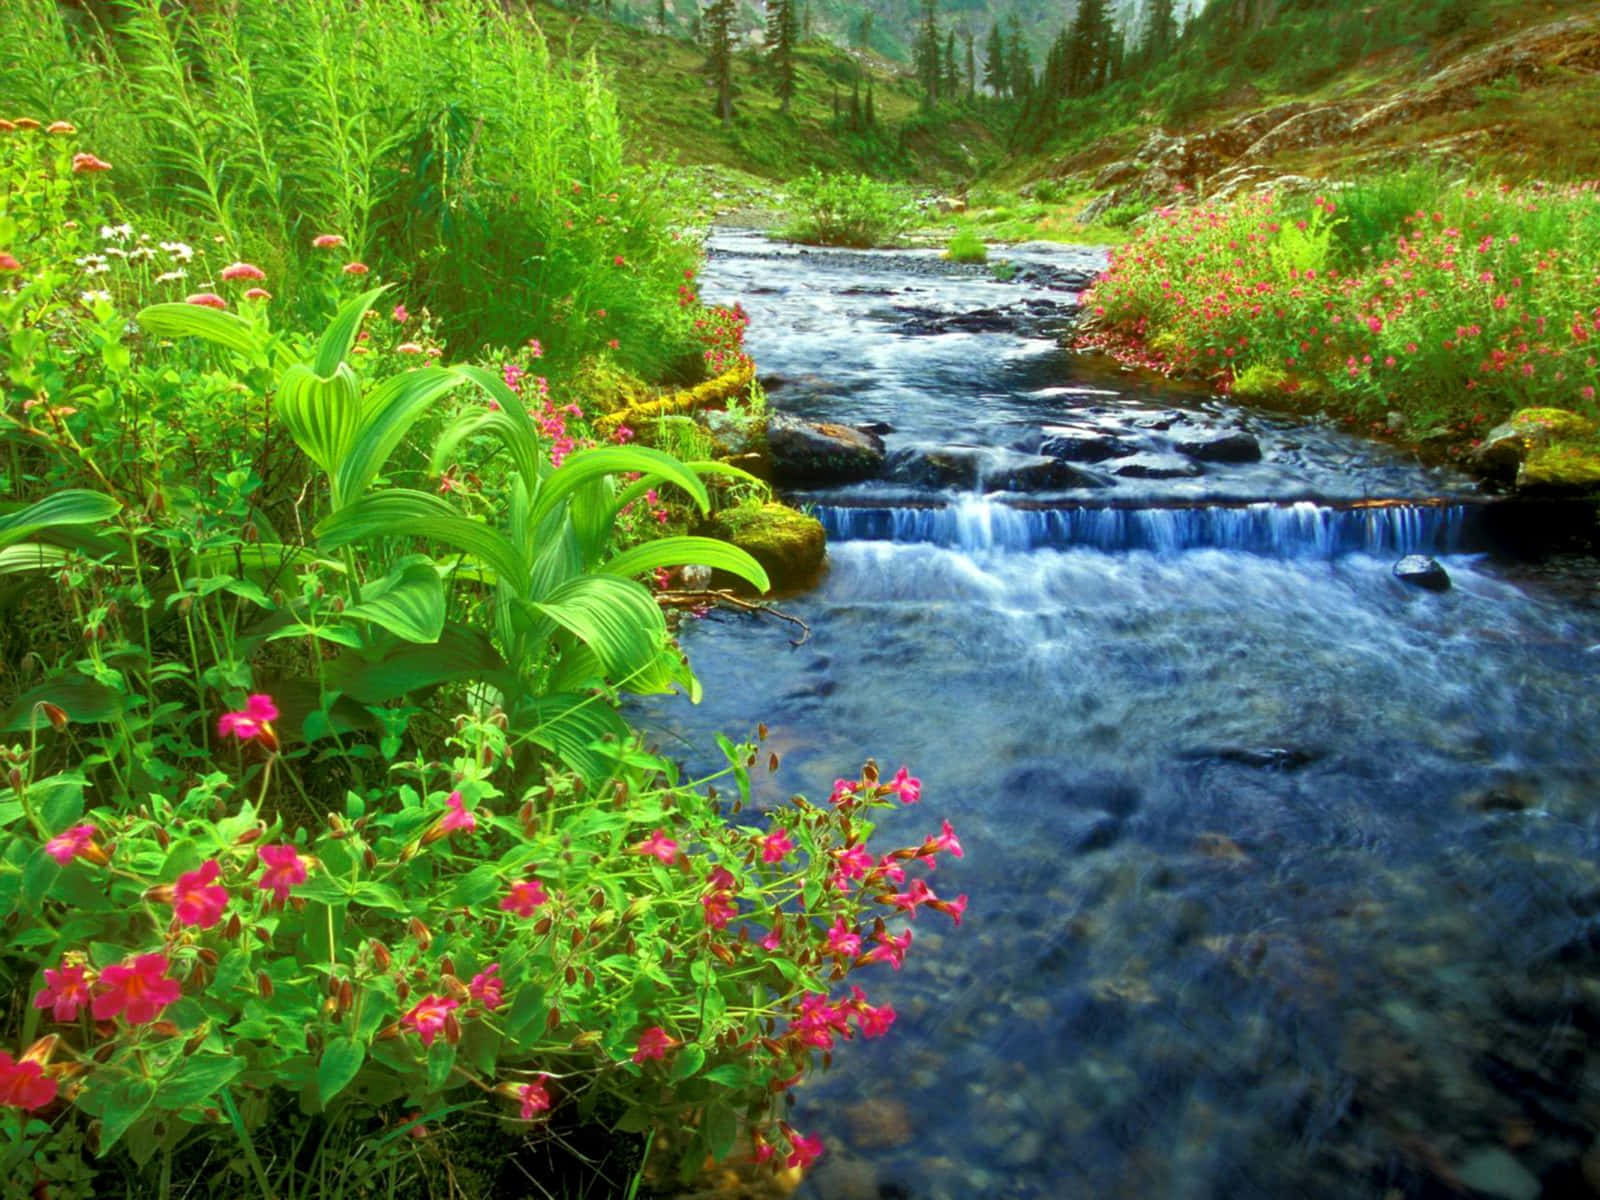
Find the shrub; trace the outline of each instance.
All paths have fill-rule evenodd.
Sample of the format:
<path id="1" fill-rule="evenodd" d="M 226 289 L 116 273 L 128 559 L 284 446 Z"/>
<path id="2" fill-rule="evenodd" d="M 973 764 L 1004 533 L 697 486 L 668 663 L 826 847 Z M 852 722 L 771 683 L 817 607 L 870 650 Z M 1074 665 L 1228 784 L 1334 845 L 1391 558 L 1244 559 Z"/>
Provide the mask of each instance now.
<path id="1" fill-rule="evenodd" d="M 967 263 L 982 263 L 987 261 L 988 253 L 984 241 L 976 233 L 969 230 L 960 230 L 952 237 L 947 246 L 945 257 L 951 261 Z"/>
<path id="2" fill-rule="evenodd" d="M 910 224 L 914 215 L 912 206 L 894 189 L 865 175 L 825 174 L 812 170 L 807 176 L 788 185 L 793 218 L 784 235 L 794 240 L 815 244 L 860 247 L 882 246 L 895 240 Z"/>

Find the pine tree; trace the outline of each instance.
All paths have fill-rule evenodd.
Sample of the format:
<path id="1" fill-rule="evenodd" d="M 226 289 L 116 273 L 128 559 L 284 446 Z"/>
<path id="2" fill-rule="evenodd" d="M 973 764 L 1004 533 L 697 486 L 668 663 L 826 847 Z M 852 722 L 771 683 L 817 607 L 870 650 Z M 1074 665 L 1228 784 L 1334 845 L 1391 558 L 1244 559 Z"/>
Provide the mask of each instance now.
<path id="1" fill-rule="evenodd" d="M 956 50 L 956 32 L 953 26 L 947 31 L 943 56 L 943 66 L 941 84 L 941 92 L 948 99 L 954 99 L 959 96 L 961 89 L 961 82 Z"/>
<path id="2" fill-rule="evenodd" d="M 1014 11 L 1007 22 L 1010 28 L 1010 57 L 1008 68 L 1010 92 L 1014 98 L 1025 99 L 1032 90 L 1033 74 L 1030 54 L 1023 37 L 1020 18 Z M 1103 0 L 1084 0 L 1085 3 L 1103 3 Z"/>
<path id="3" fill-rule="evenodd" d="M 869 130 L 875 127 L 876 121 L 872 78 L 869 75 L 864 105 L 863 117 L 865 126 Z"/>
<path id="4" fill-rule="evenodd" d="M 997 21 L 991 28 L 986 48 L 984 68 L 984 84 L 996 98 L 1003 96 L 1007 90 L 1009 81 L 1008 58 L 1003 33 Z"/>
<path id="5" fill-rule="evenodd" d="M 657 0 L 656 19 L 657 32 L 665 34 L 668 27 L 668 14 L 666 4 L 666 0 Z"/>
<path id="6" fill-rule="evenodd" d="M 707 63 L 717 87 L 716 112 L 724 127 L 731 123 L 733 114 L 732 93 L 733 32 L 737 0 L 712 0 L 704 11 L 702 24 L 708 55 Z"/>
<path id="7" fill-rule="evenodd" d="M 919 81 L 922 87 L 925 107 L 931 108 L 938 104 L 942 71 L 940 43 L 936 15 L 936 0 L 923 0 L 923 10 L 922 21 L 914 47 L 914 61 Z"/>
<path id="8" fill-rule="evenodd" d="M 1178 30 L 1174 9 L 1174 0 L 1150 0 L 1139 56 L 1147 66 L 1165 60 L 1176 42 Z"/>
<path id="9" fill-rule="evenodd" d="M 1079 0 L 1079 7 L 1071 29 L 1068 45 L 1068 60 L 1066 65 L 1067 91 L 1080 96 L 1092 91 L 1103 84 L 1107 64 L 1110 24 L 1104 0 Z"/>
<path id="10" fill-rule="evenodd" d="M 978 75 L 977 70 L 975 47 L 975 36 L 969 25 L 963 29 L 963 36 L 965 44 L 965 64 L 967 84 L 967 92 L 969 101 L 975 98 Z"/>
<path id="11" fill-rule="evenodd" d="M 854 44 L 856 48 L 865 50 L 870 48 L 874 17 L 871 9 L 866 9 L 862 13 L 859 21 L 855 29 Z"/>
<path id="12" fill-rule="evenodd" d="M 853 131 L 860 130 L 862 123 L 862 111 L 859 79 L 854 81 L 850 102 L 848 120 L 848 127 Z"/>
<path id="13" fill-rule="evenodd" d="M 769 60 L 774 72 L 777 94 L 780 100 L 780 112 L 788 113 L 795 88 L 794 48 L 798 35 L 798 23 L 793 0 L 769 0 L 766 38 L 769 49 Z"/>

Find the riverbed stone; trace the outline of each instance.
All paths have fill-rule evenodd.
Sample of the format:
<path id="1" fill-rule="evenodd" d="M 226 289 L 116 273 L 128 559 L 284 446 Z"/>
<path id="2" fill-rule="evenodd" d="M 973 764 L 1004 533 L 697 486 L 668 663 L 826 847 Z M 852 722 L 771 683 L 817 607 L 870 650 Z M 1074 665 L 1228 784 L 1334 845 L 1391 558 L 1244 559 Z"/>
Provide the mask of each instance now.
<path id="1" fill-rule="evenodd" d="M 1546 407 L 1522 409 L 1489 431 L 1471 457 L 1472 465 L 1486 477 L 1505 484 L 1514 483 L 1518 490 L 1552 492 L 1588 492 L 1600 487 L 1600 429 L 1593 420 L 1567 410 Z"/>
<path id="2" fill-rule="evenodd" d="M 1084 430 L 1055 432 L 1044 438 L 1039 444 L 1038 453 L 1044 456 L 1071 462 L 1090 463 L 1130 456 L 1136 452 L 1137 447 L 1108 433 Z"/>
<path id="3" fill-rule="evenodd" d="M 1451 587 L 1450 577 L 1443 567 L 1433 558 L 1422 555 L 1408 555 L 1397 561 L 1392 570 L 1396 578 L 1407 584 L 1430 591 L 1443 592 Z"/>
<path id="4" fill-rule="evenodd" d="M 849 482 L 877 475 L 885 463 L 885 448 L 881 438 L 841 424 L 808 422 L 780 412 L 772 416 L 767 425 L 767 441 L 776 476 L 785 483 Z"/>
<path id="5" fill-rule="evenodd" d="M 815 577 L 825 555 L 825 535 L 822 525 L 815 518 L 778 503 L 771 502 L 762 504 L 747 504 L 719 512 L 713 521 L 711 532 L 750 553 L 766 569 L 774 590 L 783 590 L 803 585 Z"/>
<path id="6" fill-rule="evenodd" d="M 1110 479 L 1082 469 L 1062 460 L 1043 456 L 1009 462 L 1003 467 L 984 476 L 983 483 L 986 488 L 1011 492 L 1045 491 L 1078 488 L 1104 488 L 1112 485 Z"/>
<path id="7" fill-rule="evenodd" d="M 1456 1171 L 1457 1176 L 1464 1185 L 1481 1194 L 1506 1200 L 1538 1200 L 1542 1190 L 1539 1179 L 1524 1167 L 1506 1151 L 1498 1148 L 1482 1148 L 1469 1155 Z"/>
<path id="8" fill-rule="evenodd" d="M 1180 453 L 1199 461 L 1226 463 L 1242 463 L 1259 461 L 1262 456 L 1260 445 L 1255 437 L 1243 431 L 1226 431 L 1186 439 L 1175 443 L 1175 449 Z"/>
<path id="9" fill-rule="evenodd" d="M 937 488 L 949 487 L 970 489 L 978 485 L 985 453 L 978 448 L 966 446 L 947 446 L 933 449 L 904 449 L 895 452 L 888 460 L 888 475 L 896 481 Z"/>
<path id="10" fill-rule="evenodd" d="M 1113 474 L 1123 478 L 1156 480 L 1197 477 L 1203 474 L 1203 469 L 1198 463 L 1175 456 L 1151 455 L 1139 455 L 1120 461 L 1110 468 Z"/>

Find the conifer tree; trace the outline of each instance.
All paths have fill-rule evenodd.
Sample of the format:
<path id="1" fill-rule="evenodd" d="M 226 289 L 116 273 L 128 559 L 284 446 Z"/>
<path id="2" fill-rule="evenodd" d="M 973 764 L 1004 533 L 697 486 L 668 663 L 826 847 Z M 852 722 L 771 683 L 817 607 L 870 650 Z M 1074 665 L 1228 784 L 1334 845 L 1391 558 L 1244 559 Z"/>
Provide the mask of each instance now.
<path id="1" fill-rule="evenodd" d="M 959 96 L 961 89 L 961 81 L 956 49 L 956 32 L 953 26 L 947 31 L 942 62 L 941 94 L 952 100 Z"/>
<path id="2" fill-rule="evenodd" d="M 965 26 L 963 30 L 963 37 L 965 45 L 965 64 L 968 100 L 975 99 L 977 81 L 977 69 L 975 47 L 975 36 L 970 26 Z"/>
<path id="3" fill-rule="evenodd" d="M 1145 23 L 1143 38 L 1139 48 L 1139 57 L 1148 66 L 1165 59 L 1175 45 L 1178 33 L 1173 0 L 1150 0 Z"/>
<path id="4" fill-rule="evenodd" d="M 1001 97 L 1007 92 L 1009 80 L 1008 57 L 1001 27 L 998 20 L 991 28 L 986 49 L 984 69 L 984 82 L 994 96 Z"/>
<path id="5" fill-rule="evenodd" d="M 862 111 L 859 78 L 853 84 L 849 110 L 848 127 L 853 131 L 859 130 L 862 125 Z"/>
<path id="6" fill-rule="evenodd" d="M 1033 73 L 1030 54 L 1023 37 L 1020 18 L 1014 11 L 1009 18 L 1010 35 L 1009 86 L 1013 98 L 1025 100 L 1033 88 Z M 1102 2 L 1104 0 L 1083 0 L 1087 3 Z"/>
<path id="7" fill-rule="evenodd" d="M 925 107 L 931 108 L 938 104 L 942 71 L 942 57 L 936 17 L 936 0 L 922 0 L 922 21 L 914 47 L 914 62 L 922 89 Z"/>
<path id="8" fill-rule="evenodd" d="M 1079 95 L 1093 91 L 1104 83 L 1108 54 L 1110 23 L 1104 0 L 1081 0 L 1070 33 L 1066 71 L 1068 92 Z"/>
<path id="9" fill-rule="evenodd" d="M 707 65 L 717 86 L 715 110 L 724 127 L 731 123 L 733 113 L 732 92 L 733 28 L 736 12 L 736 0 L 712 0 L 704 11 L 702 24 L 708 56 Z"/>
<path id="10" fill-rule="evenodd" d="M 769 60 L 775 76 L 776 91 L 780 101 L 780 112 L 788 113 L 795 88 L 794 48 L 798 35 L 798 24 L 793 0 L 769 0 L 766 38 L 769 48 Z"/>
<path id="11" fill-rule="evenodd" d="M 870 48 L 874 17 L 871 9 L 864 9 L 855 28 L 854 39 L 855 48 L 865 50 Z"/>
<path id="12" fill-rule="evenodd" d="M 656 17 L 657 32 L 664 34 L 667 32 L 668 24 L 668 14 L 666 4 L 666 0 L 657 0 Z"/>
<path id="13" fill-rule="evenodd" d="M 876 121 L 872 78 L 869 75 L 864 105 L 863 119 L 865 127 L 869 130 L 875 127 Z"/>

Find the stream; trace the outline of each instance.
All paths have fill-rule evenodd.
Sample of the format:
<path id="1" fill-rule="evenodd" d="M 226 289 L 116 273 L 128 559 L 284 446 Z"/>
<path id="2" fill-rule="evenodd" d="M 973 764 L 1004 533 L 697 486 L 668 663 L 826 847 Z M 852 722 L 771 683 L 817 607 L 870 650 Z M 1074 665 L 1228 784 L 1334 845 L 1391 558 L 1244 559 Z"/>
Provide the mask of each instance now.
<path id="1" fill-rule="evenodd" d="M 813 1198 L 1140 1197 L 1553 1197 L 1600 1195 L 1600 814 L 1599 596 L 1591 567 L 1534 575 L 1495 559 L 1474 483 L 1324 425 L 1241 409 L 1194 390 L 1148 384 L 1060 348 L 1078 293 L 1102 261 L 1091 248 L 1021 246 L 1010 281 L 921 252 L 805 251 L 719 230 L 701 283 L 708 301 L 742 301 L 752 318 L 747 341 L 780 412 L 884 429 L 889 463 L 882 478 L 790 494 L 829 529 L 829 570 L 813 590 L 781 601 L 813 630 L 797 648 L 787 626 L 719 612 L 685 624 L 682 641 L 704 685 L 704 703 L 659 699 L 635 713 L 653 739 L 699 768 L 716 730 L 743 738 L 764 721 L 783 765 L 755 782 L 757 804 L 776 807 L 797 791 L 819 799 L 869 757 L 922 778 L 922 804 L 886 816 L 883 846 L 917 842 L 949 817 L 966 849 L 931 878 L 940 895 L 969 894 L 963 926 L 924 910 L 903 971 L 868 966 L 851 978 L 900 1014 L 889 1037 L 852 1043 L 793 1097 L 792 1124 L 829 1146 L 799 1194 Z M 1390 570 L 1402 553 L 1435 555 L 1454 585 L 1438 594 L 1405 585 Z"/>

